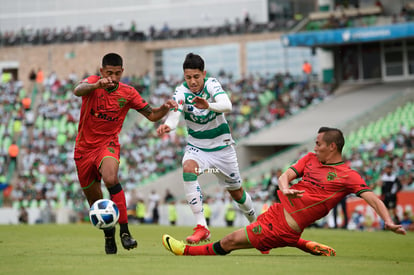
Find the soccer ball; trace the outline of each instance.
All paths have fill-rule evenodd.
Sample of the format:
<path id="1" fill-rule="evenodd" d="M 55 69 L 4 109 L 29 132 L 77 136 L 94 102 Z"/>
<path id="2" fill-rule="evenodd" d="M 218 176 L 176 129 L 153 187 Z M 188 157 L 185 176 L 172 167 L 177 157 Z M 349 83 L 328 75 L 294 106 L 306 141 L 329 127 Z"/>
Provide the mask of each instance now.
<path id="1" fill-rule="evenodd" d="M 100 199 L 93 203 L 90 209 L 89 214 L 90 220 L 93 226 L 99 229 L 109 229 L 114 227 L 118 221 L 119 217 L 119 210 L 116 204 L 112 201 L 108 199 Z"/>

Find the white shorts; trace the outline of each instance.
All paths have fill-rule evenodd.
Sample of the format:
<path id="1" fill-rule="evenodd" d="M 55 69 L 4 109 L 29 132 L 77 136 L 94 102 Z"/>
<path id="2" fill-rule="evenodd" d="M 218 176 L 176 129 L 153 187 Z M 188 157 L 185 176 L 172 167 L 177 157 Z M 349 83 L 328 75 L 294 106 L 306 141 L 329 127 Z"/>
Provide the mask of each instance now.
<path id="1" fill-rule="evenodd" d="M 233 146 L 228 146 L 221 150 L 215 151 L 204 151 L 192 146 L 188 145 L 187 144 L 184 156 L 182 161 L 183 165 L 186 160 L 192 160 L 196 161 L 199 167 L 197 173 L 199 175 L 206 173 L 211 173 L 215 175 L 219 180 L 219 184 L 228 190 L 236 190 L 241 188 L 241 178 L 237 158 L 236 152 Z"/>

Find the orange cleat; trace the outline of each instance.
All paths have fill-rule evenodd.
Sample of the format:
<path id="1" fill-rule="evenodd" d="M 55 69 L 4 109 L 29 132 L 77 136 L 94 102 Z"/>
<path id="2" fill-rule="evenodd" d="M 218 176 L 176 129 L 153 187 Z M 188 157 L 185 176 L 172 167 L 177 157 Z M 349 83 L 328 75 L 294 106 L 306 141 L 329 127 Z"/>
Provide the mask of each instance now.
<path id="1" fill-rule="evenodd" d="M 336 251 L 332 248 L 328 246 L 314 242 L 311 241 L 306 244 L 306 248 L 309 249 L 311 254 L 319 256 L 336 256 Z"/>

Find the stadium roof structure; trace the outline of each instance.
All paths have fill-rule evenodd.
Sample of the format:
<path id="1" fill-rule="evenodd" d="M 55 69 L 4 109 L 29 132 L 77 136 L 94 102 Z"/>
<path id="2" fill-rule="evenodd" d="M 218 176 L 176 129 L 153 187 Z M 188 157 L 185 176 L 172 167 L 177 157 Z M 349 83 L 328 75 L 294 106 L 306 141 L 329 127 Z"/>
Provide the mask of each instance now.
<path id="1" fill-rule="evenodd" d="M 338 45 L 351 44 L 380 41 L 401 39 L 410 38 L 414 38 L 414 22 L 410 22 L 406 23 L 401 23 L 389 25 L 354 28 L 350 28 L 327 30 L 303 32 L 287 34 L 281 36 L 282 45 L 289 47 L 296 47 L 300 46 L 311 47 L 320 47 Z"/>

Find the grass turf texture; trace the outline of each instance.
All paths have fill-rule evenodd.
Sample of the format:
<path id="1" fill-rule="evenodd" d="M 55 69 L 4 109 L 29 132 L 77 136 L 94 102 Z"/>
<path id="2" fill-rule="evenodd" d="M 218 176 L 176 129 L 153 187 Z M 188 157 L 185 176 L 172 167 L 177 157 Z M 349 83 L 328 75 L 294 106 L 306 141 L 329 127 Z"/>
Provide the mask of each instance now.
<path id="1" fill-rule="evenodd" d="M 70 225 L 8 225 L 0 226 L 0 274 L 77 274 L 115 274 L 119 275 L 130 274 L 249 274 L 322 274 L 326 273 L 345 274 L 414 274 L 414 233 L 409 233 L 405 236 L 397 235 L 390 232 L 362 232 L 328 229 L 309 229 L 304 232 L 303 238 L 320 242 L 331 246 L 337 250 L 337 257 L 320 257 L 307 254 L 295 248 L 281 248 L 273 250 L 266 256 L 254 249 L 235 251 L 226 256 L 215 256 L 181 257 L 173 255 L 162 246 L 162 234 L 167 233 L 179 239 L 183 239 L 192 232 L 192 228 L 148 225 L 130 225 L 131 234 L 138 240 L 138 249 L 127 251 L 122 248 L 117 231 L 118 255 L 105 255 L 103 233 L 88 224 Z M 236 228 L 212 228 L 212 240 L 216 241 Z"/>

